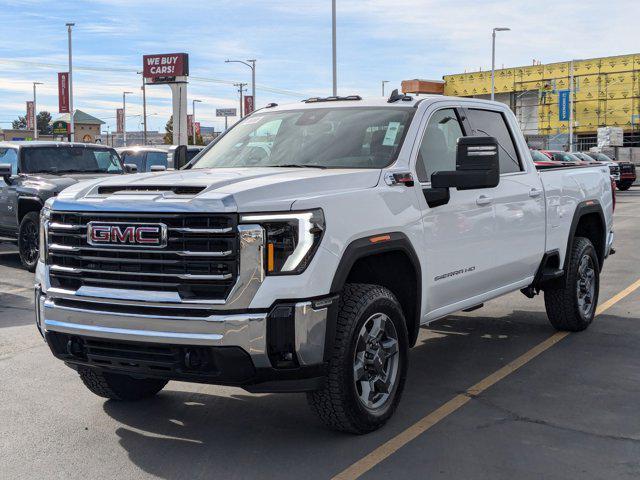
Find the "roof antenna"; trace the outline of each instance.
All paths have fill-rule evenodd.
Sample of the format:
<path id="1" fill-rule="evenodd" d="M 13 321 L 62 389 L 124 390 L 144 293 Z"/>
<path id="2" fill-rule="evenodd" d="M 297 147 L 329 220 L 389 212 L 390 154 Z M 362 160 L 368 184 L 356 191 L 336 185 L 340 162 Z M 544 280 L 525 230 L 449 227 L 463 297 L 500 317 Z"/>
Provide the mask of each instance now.
<path id="1" fill-rule="evenodd" d="M 394 89 L 391 93 L 387 101 L 389 103 L 393 103 L 404 98 L 404 95 L 399 94 L 398 89 Z"/>

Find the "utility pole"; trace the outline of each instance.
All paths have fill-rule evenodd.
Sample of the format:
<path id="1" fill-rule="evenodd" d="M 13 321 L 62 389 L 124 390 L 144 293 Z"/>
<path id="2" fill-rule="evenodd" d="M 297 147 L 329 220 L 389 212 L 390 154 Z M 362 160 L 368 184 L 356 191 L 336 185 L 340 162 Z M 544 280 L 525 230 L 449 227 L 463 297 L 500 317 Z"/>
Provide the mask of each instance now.
<path id="1" fill-rule="evenodd" d="M 390 82 L 386 80 L 382 80 L 381 82 L 382 88 L 382 97 L 385 97 L 385 84 Z"/>
<path id="2" fill-rule="evenodd" d="M 337 97 L 337 58 L 336 35 L 336 0 L 332 0 L 332 56 L 333 78 L 333 84 L 332 95 Z"/>
<path id="3" fill-rule="evenodd" d="M 44 83 L 40 82 L 33 82 L 33 109 L 32 116 L 33 114 L 34 136 L 34 140 L 38 140 L 37 112 L 36 105 L 37 105 L 36 100 L 36 85 L 41 85 Z"/>
<path id="4" fill-rule="evenodd" d="M 572 59 L 570 63 L 570 69 L 569 76 L 570 74 L 569 83 L 569 152 L 573 152 L 573 135 L 574 113 L 574 60 Z"/>
<path id="5" fill-rule="evenodd" d="M 243 64 L 247 66 L 251 69 L 252 73 L 252 91 L 254 110 L 256 109 L 256 88 L 255 81 L 256 59 L 250 59 L 245 61 L 237 60 L 231 60 L 227 59 L 224 63 L 239 63 Z"/>
<path id="6" fill-rule="evenodd" d="M 69 108 L 70 112 L 69 135 L 69 141 L 74 143 L 75 139 L 74 111 L 73 94 L 73 84 L 72 61 L 72 27 L 75 26 L 75 23 L 66 23 L 68 31 L 68 69 L 69 91 Z"/>
<path id="7" fill-rule="evenodd" d="M 243 95 L 244 87 L 248 84 L 246 83 L 235 83 L 234 86 L 238 87 L 240 101 L 239 106 L 240 107 L 239 112 L 239 117 L 243 119 Z"/>
<path id="8" fill-rule="evenodd" d="M 201 103 L 202 101 L 197 99 L 193 99 L 195 100 L 192 100 L 192 139 L 193 145 L 196 145 L 196 128 L 195 124 L 196 120 L 195 109 L 195 104 L 197 103 Z"/>
<path id="9" fill-rule="evenodd" d="M 142 75 L 142 84 L 141 88 L 143 97 L 143 145 L 147 145 L 147 124 L 146 101 L 146 84 L 143 72 L 136 72 Z"/>
<path id="10" fill-rule="evenodd" d="M 492 35 L 492 58 L 491 81 L 491 100 L 494 101 L 495 93 L 495 50 L 496 36 L 496 32 L 501 31 L 510 31 L 510 28 L 506 27 L 497 27 L 493 28 Z"/>
<path id="11" fill-rule="evenodd" d="M 126 95 L 128 94 L 132 94 L 133 92 L 132 92 L 127 91 L 123 92 L 123 141 L 123 146 L 127 146 L 126 125 Z"/>

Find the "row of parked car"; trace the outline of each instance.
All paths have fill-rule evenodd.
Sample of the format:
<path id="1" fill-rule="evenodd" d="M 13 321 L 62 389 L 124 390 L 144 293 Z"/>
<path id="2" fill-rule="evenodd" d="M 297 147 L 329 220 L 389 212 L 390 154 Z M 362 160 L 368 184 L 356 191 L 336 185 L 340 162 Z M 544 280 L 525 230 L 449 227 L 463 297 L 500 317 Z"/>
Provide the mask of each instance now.
<path id="1" fill-rule="evenodd" d="M 542 169 L 585 165 L 604 164 L 609 167 L 610 173 L 616 184 L 618 190 L 628 190 L 636 180 L 636 169 L 634 164 L 630 162 L 619 162 L 612 159 L 604 153 L 596 152 L 568 152 L 556 150 L 535 150 L 531 149 L 531 154 L 537 168 Z"/>

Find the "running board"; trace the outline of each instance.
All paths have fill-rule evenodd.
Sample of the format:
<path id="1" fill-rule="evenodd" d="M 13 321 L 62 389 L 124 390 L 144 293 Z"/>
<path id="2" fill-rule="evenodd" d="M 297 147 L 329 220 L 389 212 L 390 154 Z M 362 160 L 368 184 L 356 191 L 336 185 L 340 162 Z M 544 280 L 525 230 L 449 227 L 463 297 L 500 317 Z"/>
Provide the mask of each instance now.
<path id="1" fill-rule="evenodd" d="M 464 312 L 471 312 L 479 309 L 483 307 L 485 305 L 482 303 L 479 304 L 462 310 Z"/>

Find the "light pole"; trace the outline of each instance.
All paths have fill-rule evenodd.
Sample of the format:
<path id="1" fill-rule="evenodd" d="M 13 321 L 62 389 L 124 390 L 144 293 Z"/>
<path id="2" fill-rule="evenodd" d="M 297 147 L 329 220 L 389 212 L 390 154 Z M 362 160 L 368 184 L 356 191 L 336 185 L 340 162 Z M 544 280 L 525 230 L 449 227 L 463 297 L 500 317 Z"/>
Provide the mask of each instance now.
<path id="1" fill-rule="evenodd" d="M 492 58 L 491 81 L 491 100 L 494 101 L 495 91 L 495 52 L 496 32 L 501 31 L 510 31 L 510 28 L 506 27 L 497 27 L 493 28 L 492 35 Z"/>
<path id="2" fill-rule="evenodd" d="M 333 80 L 333 87 L 332 91 L 333 96 L 337 96 L 337 58 L 336 35 L 336 0 L 332 0 L 332 58 Z"/>
<path id="3" fill-rule="evenodd" d="M 239 105 L 239 118 L 241 119 L 243 116 L 243 95 L 244 87 L 248 84 L 244 83 L 235 83 L 234 86 L 238 87 L 239 93 L 240 102 Z"/>
<path id="4" fill-rule="evenodd" d="M 146 85 L 144 76 L 144 72 L 136 72 L 142 75 L 142 84 L 141 88 L 143 97 L 143 144 L 146 145 L 147 143 L 147 124 L 146 101 Z"/>
<path id="5" fill-rule="evenodd" d="M 381 82 L 382 90 L 382 97 L 386 96 L 385 95 L 385 84 L 390 82 L 386 80 L 382 80 Z"/>
<path id="6" fill-rule="evenodd" d="M 36 87 L 37 85 L 41 85 L 44 83 L 40 82 L 33 82 L 33 109 L 32 116 L 33 114 L 34 136 L 34 140 L 38 140 L 38 132 L 36 106 Z"/>
<path id="7" fill-rule="evenodd" d="M 198 99 L 194 99 L 193 101 L 192 99 L 192 139 L 193 145 L 196 145 L 196 127 L 195 123 L 196 121 L 195 108 L 195 104 L 198 103 L 202 103 L 202 101 Z"/>
<path id="8" fill-rule="evenodd" d="M 75 26 L 75 23 L 66 23 L 68 31 L 68 69 L 69 91 L 69 106 L 70 114 L 69 141 L 73 142 L 75 139 L 74 113 L 73 92 L 73 84 L 72 61 L 72 27 Z"/>
<path id="9" fill-rule="evenodd" d="M 124 91 L 122 96 L 123 102 L 123 146 L 127 146 L 126 125 L 126 95 L 128 94 L 132 94 L 133 92 L 128 91 Z"/>
<path id="10" fill-rule="evenodd" d="M 245 61 L 237 60 L 231 60 L 227 59 L 224 63 L 240 63 L 245 65 L 251 68 L 252 74 L 252 88 L 253 106 L 255 111 L 256 105 L 256 92 L 255 77 L 256 59 L 250 59 Z"/>

